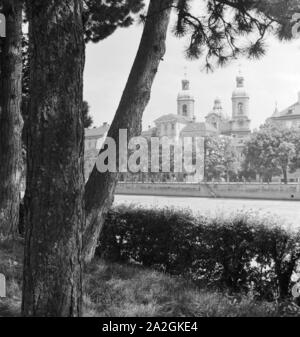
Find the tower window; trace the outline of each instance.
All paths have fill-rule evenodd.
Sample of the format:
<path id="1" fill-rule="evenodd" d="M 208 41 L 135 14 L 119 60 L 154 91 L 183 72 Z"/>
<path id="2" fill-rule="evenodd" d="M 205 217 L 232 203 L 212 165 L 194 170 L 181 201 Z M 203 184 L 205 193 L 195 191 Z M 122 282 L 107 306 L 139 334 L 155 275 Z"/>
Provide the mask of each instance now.
<path id="1" fill-rule="evenodd" d="M 238 112 L 239 114 L 243 114 L 244 112 L 244 110 L 243 103 L 239 103 L 238 106 Z"/>
<path id="2" fill-rule="evenodd" d="M 185 103 L 182 107 L 182 112 L 183 116 L 187 116 L 187 106 Z"/>

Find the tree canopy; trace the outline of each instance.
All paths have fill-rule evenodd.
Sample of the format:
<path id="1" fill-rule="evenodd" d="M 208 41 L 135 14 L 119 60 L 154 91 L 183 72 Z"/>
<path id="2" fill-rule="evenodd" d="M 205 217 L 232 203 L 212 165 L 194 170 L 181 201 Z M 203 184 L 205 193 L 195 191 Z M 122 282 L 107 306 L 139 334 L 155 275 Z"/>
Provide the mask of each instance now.
<path id="1" fill-rule="evenodd" d="M 300 131 L 297 129 L 289 129 L 268 125 L 264 125 L 257 131 L 253 133 L 250 139 L 246 144 L 244 151 L 245 158 L 244 167 L 249 171 L 254 171 L 261 176 L 264 180 L 271 181 L 272 177 L 281 175 L 282 173 L 284 182 L 287 182 L 287 172 L 293 172 L 299 167 L 300 153 L 300 149 L 299 145 L 300 141 Z"/>
<path id="2" fill-rule="evenodd" d="M 238 171 L 238 155 L 236 150 L 233 145 L 231 139 L 228 137 L 225 136 L 221 137 L 206 137 L 205 142 L 205 179 L 209 181 L 214 180 L 214 179 L 219 180 L 223 178 L 229 181 L 231 177 L 236 178 Z"/>
<path id="3" fill-rule="evenodd" d="M 99 0 L 84 0 L 84 9 L 83 16 L 85 32 L 85 42 L 98 42 L 106 38 L 115 32 L 118 27 L 129 27 L 134 21 L 134 15 L 140 12 L 144 7 L 144 0 L 105 0 L 107 1 Z"/>

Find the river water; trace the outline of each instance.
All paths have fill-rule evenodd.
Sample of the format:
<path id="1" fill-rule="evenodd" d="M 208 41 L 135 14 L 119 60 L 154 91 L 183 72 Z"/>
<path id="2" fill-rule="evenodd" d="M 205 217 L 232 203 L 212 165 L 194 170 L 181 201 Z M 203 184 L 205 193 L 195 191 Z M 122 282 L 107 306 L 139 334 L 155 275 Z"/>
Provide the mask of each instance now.
<path id="1" fill-rule="evenodd" d="M 261 213 L 262 215 L 273 216 L 281 219 L 285 226 L 295 228 L 293 229 L 300 228 L 300 201 L 288 201 L 266 200 L 240 199 L 217 199 L 207 198 L 185 197 L 145 196 L 125 195 L 115 195 L 115 204 L 138 204 L 147 207 L 164 207 L 187 208 L 191 209 L 194 213 L 209 214 L 213 215 L 217 213 L 227 214 L 242 210 L 250 210 Z"/>

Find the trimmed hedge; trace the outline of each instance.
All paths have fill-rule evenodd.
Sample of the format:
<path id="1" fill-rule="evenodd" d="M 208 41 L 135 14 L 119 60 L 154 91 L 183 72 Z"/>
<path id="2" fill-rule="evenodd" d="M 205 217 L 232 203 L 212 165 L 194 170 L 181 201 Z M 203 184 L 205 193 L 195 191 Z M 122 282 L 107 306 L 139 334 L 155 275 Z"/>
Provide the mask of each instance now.
<path id="1" fill-rule="evenodd" d="M 292 280 L 299 268 L 300 252 L 300 234 L 283 228 L 273 219 L 263 218 L 254 213 L 248 212 L 243 212 L 230 216 L 207 217 L 203 216 L 193 216 L 188 210 L 160 209 L 148 209 L 132 206 L 119 206 L 109 211 L 99 242 L 96 254 L 105 259 L 112 262 L 125 262 L 136 263 L 175 275 L 179 275 L 191 278 L 197 285 L 214 288 L 236 293 L 251 293 L 255 298 L 271 300 L 289 297 L 291 288 L 297 280 Z"/>

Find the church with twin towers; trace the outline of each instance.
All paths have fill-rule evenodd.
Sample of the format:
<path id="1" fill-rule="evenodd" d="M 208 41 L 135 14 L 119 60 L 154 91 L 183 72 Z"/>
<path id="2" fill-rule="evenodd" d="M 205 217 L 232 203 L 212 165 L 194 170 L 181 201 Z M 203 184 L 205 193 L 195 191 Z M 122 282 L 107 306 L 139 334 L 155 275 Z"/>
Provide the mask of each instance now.
<path id="1" fill-rule="evenodd" d="M 195 107 L 195 97 L 192 92 L 189 80 L 186 75 L 182 81 L 182 87 L 177 97 L 177 112 L 163 115 L 154 121 L 154 127 L 150 127 L 141 134 L 146 138 L 155 137 L 162 137 L 166 136 L 175 141 L 185 137 L 227 136 L 232 137 L 234 145 L 241 154 L 245 142 L 251 133 L 250 125 L 251 121 L 249 117 L 250 111 L 249 105 L 250 97 L 245 87 L 245 80 L 240 70 L 236 80 L 235 88 L 232 93 L 232 109 L 230 117 L 223 111 L 221 99 L 216 98 L 214 102 L 212 111 L 205 116 L 205 121 L 201 122 L 197 121 Z"/>

